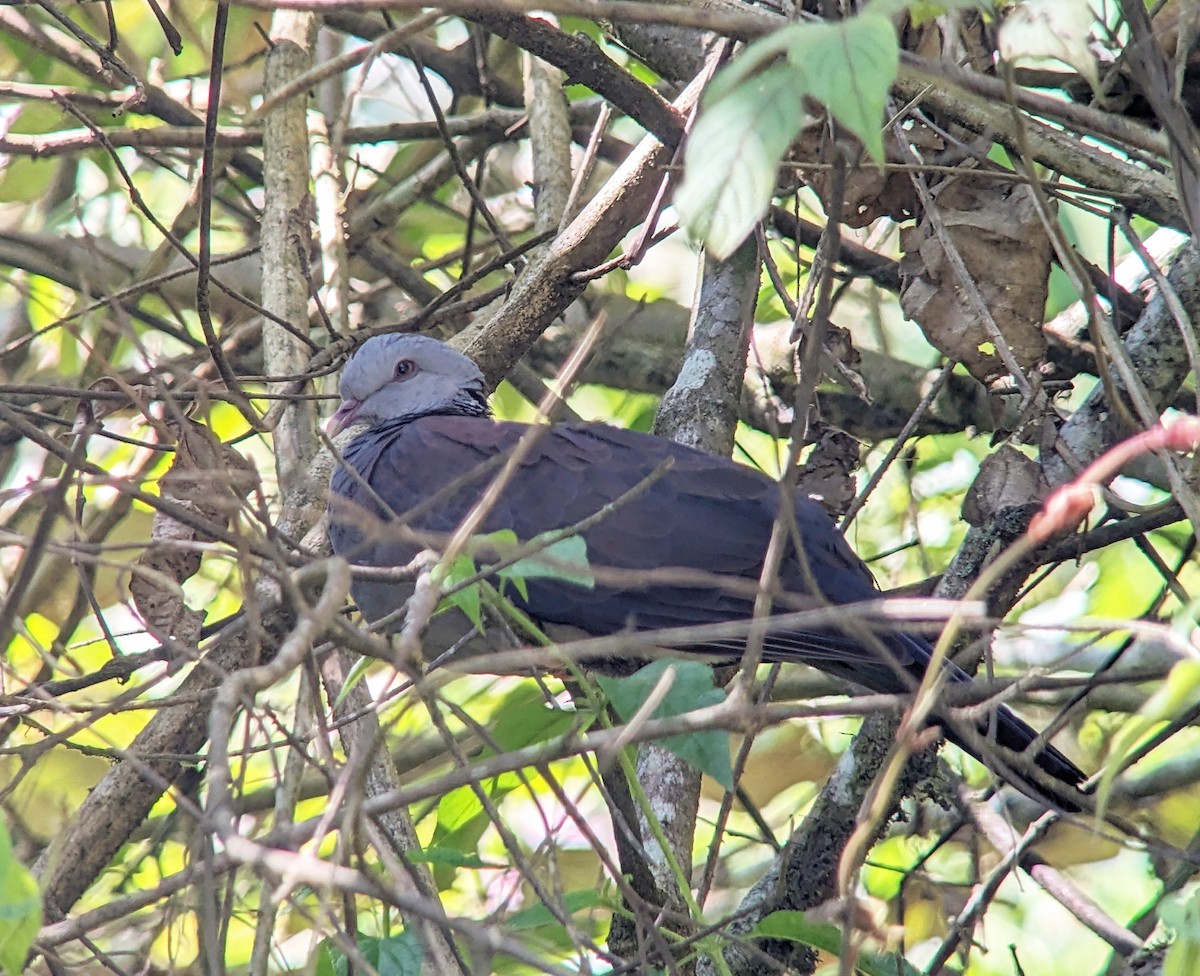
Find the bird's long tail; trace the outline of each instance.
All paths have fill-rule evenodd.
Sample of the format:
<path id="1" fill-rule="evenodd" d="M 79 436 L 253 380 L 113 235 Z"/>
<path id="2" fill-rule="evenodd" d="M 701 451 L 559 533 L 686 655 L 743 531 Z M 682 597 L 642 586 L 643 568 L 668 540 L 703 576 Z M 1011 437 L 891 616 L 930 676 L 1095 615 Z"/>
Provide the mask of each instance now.
<path id="1" fill-rule="evenodd" d="M 993 769 L 1014 786 L 1033 798 L 1070 812 L 1079 810 L 1078 789 L 1087 775 L 1054 746 L 1045 743 L 1032 755 L 1026 751 L 1038 740 L 1038 733 L 1008 708 L 1000 705 L 993 714 L 995 726 L 993 732 L 986 721 L 979 726 L 976 737 L 963 735 L 949 722 L 942 723 L 947 738 Z M 1030 777 L 1013 763 L 1005 762 L 1003 754 L 987 747 L 992 742 L 1005 750 L 1031 758 L 1034 764 L 1047 777 Z M 1063 784 L 1067 789 L 1055 789 L 1056 784 Z"/>
<path id="2" fill-rule="evenodd" d="M 1087 776 L 1055 747 L 1045 744 L 1035 747 L 1039 734 L 1007 707 L 999 706 L 974 730 L 969 722 L 957 721 L 949 711 L 932 713 L 929 721 L 941 727 L 949 739 L 1027 795 L 1061 810 L 1076 812 L 1081 806 L 1078 788 Z M 867 688 L 884 693 L 908 692 L 915 689 L 931 662 L 933 647 L 922 637 L 897 631 L 879 635 L 877 643 L 893 657 L 885 663 L 879 653 L 867 653 L 858 635 L 787 630 L 770 632 L 764 645 L 763 660 L 806 663 Z M 952 683 L 971 683 L 971 677 L 960 668 L 948 664 L 945 677 Z M 1030 764 L 1045 775 L 1031 774 Z"/>
<path id="3" fill-rule="evenodd" d="M 939 722 L 950 740 L 1001 775 L 1008 782 L 1035 799 L 1072 812 L 1079 810 L 1078 788 L 1087 777 L 1066 755 L 1048 743 L 1042 743 L 1031 753 L 1040 734 L 1006 706 L 1000 705 L 976 727 L 976 736 L 964 735 L 961 725 L 944 719 Z M 1013 763 L 1005 762 L 1003 754 L 988 748 L 992 743 L 1014 754 L 1023 754 L 1026 764 L 1031 758 L 1034 765 L 1049 778 L 1028 776 Z M 948 677 L 954 682 L 972 682 L 971 676 L 951 664 Z M 906 635 L 899 635 L 905 643 L 925 651 L 929 646 L 923 640 Z M 1055 783 L 1065 784 L 1067 790 L 1055 790 Z"/>

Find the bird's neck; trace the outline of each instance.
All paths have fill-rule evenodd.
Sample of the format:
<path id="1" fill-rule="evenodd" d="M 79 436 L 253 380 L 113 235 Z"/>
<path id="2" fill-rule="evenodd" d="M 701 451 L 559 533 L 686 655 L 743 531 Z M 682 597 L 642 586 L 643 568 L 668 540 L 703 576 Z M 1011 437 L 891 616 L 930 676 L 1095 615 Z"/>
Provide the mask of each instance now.
<path id="1" fill-rule="evenodd" d="M 486 392 L 481 385 L 473 385 L 457 391 L 450 410 L 444 411 L 451 415 L 455 415 L 479 417 L 490 417 L 491 413 Z"/>
<path id="2" fill-rule="evenodd" d="M 453 401 L 443 406 L 390 418 L 373 424 L 358 434 L 347 448 L 345 454 L 348 459 L 356 444 L 368 441 L 378 435 L 392 433 L 422 418 L 438 416 L 471 417 L 483 419 L 491 418 L 490 407 L 482 390 L 463 390 L 456 395 Z"/>

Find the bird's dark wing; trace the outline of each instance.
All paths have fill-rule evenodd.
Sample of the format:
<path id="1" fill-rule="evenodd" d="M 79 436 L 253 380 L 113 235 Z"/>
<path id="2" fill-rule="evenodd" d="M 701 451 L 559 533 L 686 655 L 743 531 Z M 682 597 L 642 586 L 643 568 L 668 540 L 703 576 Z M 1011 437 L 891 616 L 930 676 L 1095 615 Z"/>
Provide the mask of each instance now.
<path id="1" fill-rule="evenodd" d="M 599 425 L 539 428 L 537 438 L 483 522 L 480 533 L 511 528 L 521 542 L 584 521 L 611 504 L 615 508 L 583 532 L 590 564 L 604 580 L 592 589 L 544 578 L 528 579 L 528 599 L 516 601 L 540 621 L 570 625 L 590 634 L 611 634 L 628 627 L 643 630 L 693 626 L 747 619 L 781 497 L 778 483 L 753 469 L 651 436 Z M 417 541 L 398 538 L 398 519 L 423 508 L 407 525 L 427 532 L 450 533 L 459 525 L 499 470 L 496 459 L 508 455 L 531 428 L 476 418 L 436 416 L 369 432 L 355 441 L 346 458 L 390 511 L 384 511 L 346 470 L 334 475 L 334 494 L 380 519 L 372 534 L 348 512 L 334 519 L 334 549 L 362 562 L 381 566 L 404 564 L 421 548 Z M 781 609 L 799 609 L 871 599 L 877 595 L 873 579 L 821 508 L 807 499 L 795 499 L 793 539 L 801 540 L 803 557 L 789 544 L 780 565 Z M 902 690 L 908 686 L 858 637 L 832 627 L 817 631 L 779 631 L 768 636 L 766 658 L 809 662 L 879 690 Z M 887 646 L 902 667 L 919 672 L 928 656 L 922 644 L 888 639 Z M 359 601 L 369 617 L 397 608 L 385 589 Z M 736 659 L 741 651 L 734 646 L 696 647 Z M 480 475 L 465 486 L 460 482 L 473 471 Z"/>
<path id="2" fill-rule="evenodd" d="M 542 624 L 563 624 L 592 635 L 701 625 L 748 619 L 781 497 L 779 484 L 755 470 L 651 436 L 599 425 L 538 428 L 460 416 L 432 416 L 372 429 L 355 440 L 345 455 L 355 473 L 340 469 L 334 476 L 330 532 L 335 551 L 357 562 L 386 567 L 405 564 L 425 545 L 406 531 L 449 534 L 463 521 L 523 437 L 535 438 L 482 523 L 480 534 L 510 528 L 522 542 L 587 520 L 611 505 L 613 509 L 583 531 L 589 564 L 602 578 L 592 590 L 560 580 L 529 578 L 527 598 L 513 600 Z M 847 609 L 840 623 L 814 629 L 772 628 L 764 640 L 764 660 L 804 662 L 880 692 L 910 690 L 930 660 L 931 646 L 917 635 L 866 631 L 862 615 Z M 851 604 L 878 596 L 873 579 L 818 504 L 793 497 L 787 514 L 794 518 L 778 572 L 784 608 Z M 401 607 L 405 594 L 397 584 L 356 582 L 353 593 L 367 619 L 379 619 Z M 1036 732 L 1003 707 L 995 712 L 1000 744 L 1019 751 L 1034 741 Z M 1047 746 L 1036 763 L 1057 779 L 1076 784 L 1083 776 L 1062 754 Z M 740 641 L 690 644 L 688 648 L 735 661 L 742 654 Z M 951 667 L 950 680 L 970 680 L 965 673 Z"/>

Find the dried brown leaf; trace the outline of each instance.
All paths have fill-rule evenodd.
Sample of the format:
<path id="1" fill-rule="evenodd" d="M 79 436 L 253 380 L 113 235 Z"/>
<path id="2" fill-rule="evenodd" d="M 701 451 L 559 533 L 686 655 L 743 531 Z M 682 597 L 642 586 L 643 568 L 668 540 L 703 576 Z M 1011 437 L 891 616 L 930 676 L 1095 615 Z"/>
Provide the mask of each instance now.
<path id="1" fill-rule="evenodd" d="M 844 382 L 868 405 L 873 404 L 873 399 L 861 371 L 862 356 L 853 343 L 853 335 L 848 329 L 829 323 L 826 328 L 825 341 L 825 352 L 832 361 L 833 372 Z"/>
<path id="2" fill-rule="evenodd" d="M 883 215 L 898 222 L 910 219 L 917 209 L 917 197 L 908 173 L 902 170 L 883 170 L 865 162 L 846 171 L 842 208 L 842 220 L 849 228 L 867 227 Z M 825 122 L 809 126 L 802 134 L 793 149 L 792 156 L 801 168 L 800 177 L 824 199 L 826 195 L 830 171 L 826 166 L 804 169 L 805 162 L 824 162 L 821 145 L 825 137 Z M 902 159 L 890 130 L 885 136 L 885 148 L 889 161 L 896 162 Z M 851 136 L 843 134 L 842 139 L 851 140 Z"/>
<path id="3" fill-rule="evenodd" d="M 977 527 L 986 524 L 994 514 L 1002 509 L 1040 501 L 1049 490 L 1038 464 L 1011 445 L 1004 444 L 984 460 L 978 474 L 964 498 L 962 513 L 964 520 Z"/>
<path id="4" fill-rule="evenodd" d="M 937 193 L 937 210 L 950 243 L 955 248 L 1019 367 L 1030 368 L 1042 358 L 1047 345 L 1042 329 L 1052 248 L 1028 189 L 980 176 L 955 178 Z M 918 323 L 931 343 L 949 357 L 962 361 L 975 377 L 986 383 L 1008 373 L 971 298 L 966 294 L 930 218 L 925 214 L 915 225 L 901 231 L 901 245 L 905 252 L 900 264 L 903 281 L 901 300 L 905 314 Z"/>
<path id="5" fill-rule="evenodd" d="M 156 395 L 154 388 L 146 385 L 130 385 L 115 377 L 100 377 L 87 388 L 87 393 L 124 393 L 129 399 L 81 397 L 76 413 L 72 433 L 79 433 L 88 426 L 114 413 L 128 408 L 131 404 L 140 408 Z"/>
<path id="6" fill-rule="evenodd" d="M 839 429 L 827 428 L 821 434 L 797 479 L 797 490 L 820 503 L 832 516 L 839 516 L 845 513 L 856 494 L 857 484 L 853 473 L 860 467 L 860 446 L 854 438 Z"/>

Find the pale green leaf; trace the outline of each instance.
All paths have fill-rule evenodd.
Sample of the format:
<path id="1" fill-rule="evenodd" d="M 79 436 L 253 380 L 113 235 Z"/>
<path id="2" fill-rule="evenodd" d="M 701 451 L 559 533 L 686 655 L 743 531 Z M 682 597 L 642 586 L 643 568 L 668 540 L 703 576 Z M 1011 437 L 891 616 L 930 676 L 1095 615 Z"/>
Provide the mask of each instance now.
<path id="1" fill-rule="evenodd" d="M 1200 702 L 1200 661 L 1185 659 L 1175 664 L 1164 683 L 1156 690 L 1135 715 L 1126 720 L 1114 737 L 1105 771 L 1097 791 L 1097 818 L 1101 820 L 1108 803 L 1116 773 L 1124 765 L 1124 760 L 1134 752 L 1157 724 L 1173 719 Z"/>
<path id="2" fill-rule="evenodd" d="M 904 12 L 908 13 L 912 26 L 918 27 L 937 18 L 954 9 L 976 9 L 987 6 L 976 0 L 872 0 L 866 12 L 871 14 L 890 18 Z"/>
<path id="3" fill-rule="evenodd" d="M 579 713 L 565 710 L 547 702 L 541 687 L 533 683 L 526 683 L 519 686 L 506 696 L 495 712 L 490 729 L 490 736 L 499 751 L 514 751 L 541 742 L 547 741 L 565 733 L 581 720 Z"/>
<path id="4" fill-rule="evenodd" d="M 1158 912 L 1162 922 L 1174 932 L 1174 938 L 1163 961 L 1162 976 L 1193 976 L 1200 971 L 1200 892 L 1193 892 L 1186 901 L 1178 898 L 1165 902 Z"/>
<path id="5" fill-rule="evenodd" d="M 997 43 L 1000 57 L 1012 65 L 1037 64 L 1045 59 L 1057 60 L 1073 68 L 1098 91 L 1100 83 L 1097 58 L 1092 45 L 1092 33 L 1098 26 L 1096 12 L 1090 0 L 1024 0 L 1010 10 L 999 29 Z"/>
<path id="6" fill-rule="evenodd" d="M 882 125 L 887 96 L 899 66 L 899 49 L 893 26 L 886 16 L 868 12 L 841 22 L 791 25 L 751 45 L 741 57 L 715 80 L 686 147 L 684 179 L 674 198 L 681 222 L 716 258 L 727 258 L 753 230 L 770 205 L 780 161 L 807 119 L 803 101 L 806 96 L 822 103 L 839 123 L 857 137 L 876 161 L 883 162 Z"/>
<path id="7" fill-rule="evenodd" d="M 30 948 L 41 926 L 41 898 L 36 880 L 28 869 L 16 859 L 13 853 L 6 823 L 0 818 L 0 967 L 10 976 L 17 976 L 25 971 L 25 962 Z"/>
<path id="8" fill-rule="evenodd" d="M 785 151 L 805 121 L 800 76 L 785 63 L 775 64 L 730 91 L 726 96 L 702 111 L 690 136 L 685 155 L 685 176 L 673 199 L 682 224 L 717 258 L 727 257 L 751 233 L 770 205 L 776 182 L 776 170 Z"/>
<path id="9" fill-rule="evenodd" d="M 495 552 L 506 552 L 516 547 L 519 543 L 518 537 L 513 529 L 500 529 L 492 532 L 473 536 L 469 547 L 473 554 L 480 551 L 489 554 Z"/>
<path id="10" fill-rule="evenodd" d="M 462 611 L 477 629 L 483 631 L 480 588 L 477 582 L 446 595 L 438 609 L 444 609 L 447 605 L 455 607 Z M 443 588 L 450 589 L 475 575 L 477 571 L 474 561 L 469 555 L 463 554 L 457 557 L 442 572 L 441 579 Z"/>
<path id="11" fill-rule="evenodd" d="M 591 589 L 595 586 L 595 580 L 589 566 L 586 541 L 578 534 L 557 541 L 499 571 L 497 575 L 503 579 L 520 580 L 538 578 L 546 578 L 558 580 Z M 530 541 L 536 544 L 543 537 L 539 536 Z"/>
<path id="12" fill-rule="evenodd" d="M 886 17 L 868 12 L 837 23 L 809 25 L 787 52 L 790 63 L 803 74 L 805 94 L 824 104 L 833 117 L 858 138 L 876 162 L 884 161 L 882 134 L 883 116 L 889 91 L 899 68 L 899 47 L 893 26 Z"/>
<path id="13" fill-rule="evenodd" d="M 423 951 L 419 940 L 406 930 L 398 934 L 385 937 L 359 936 L 357 942 L 359 950 L 378 976 L 420 976 L 423 962 Z M 347 958 L 332 939 L 322 943 L 317 968 L 318 976 L 347 976 L 349 969 Z"/>
<path id="14" fill-rule="evenodd" d="M 709 666 L 693 661 L 669 661 L 664 659 L 653 662 L 628 677 L 616 678 L 600 676 L 596 679 L 623 721 L 629 721 L 658 686 L 668 669 L 672 670 L 670 687 L 650 716 L 654 718 L 666 718 L 720 703 L 725 695 L 713 685 L 712 670 Z M 730 735 L 723 730 L 707 730 L 663 738 L 658 744 L 713 778 L 726 789 L 733 789 L 732 766 L 730 760 Z"/>
<path id="15" fill-rule="evenodd" d="M 335 710 L 343 704 L 350 693 L 357 684 L 366 674 L 369 667 L 372 663 L 372 658 L 360 657 L 350 668 L 334 703 Z"/>
<path id="16" fill-rule="evenodd" d="M 841 930 L 832 923 L 810 920 L 803 911 L 782 910 L 774 912 L 762 919 L 750 934 L 755 937 L 789 940 L 813 947 L 835 956 L 841 956 L 843 942 Z M 865 976 L 919 976 L 919 972 L 900 956 L 879 954 L 859 951 L 854 956 L 854 971 Z"/>
<path id="17" fill-rule="evenodd" d="M 544 905 L 539 904 L 515 913 L 507 920 L 506 927 L 513 931 L 525 931 L 552 924 L 559 924 L 556 916 Z M 598 891 L 589 889 L 566 892 L 562 898 L 562 907 L 568 915 L 603 904 L 602 896 Z"/>
<path id="18" fill-rule="evenodd" d="M 785 56 L 793 45 L 799 42 L 812 25 L 803 23 L 783 27 L 749 44 L 741 54 L 717 74 L 709 84 L 704 93 L 704 103 L 705 107 L 714 106 L 746 82 L 754 80 L 750 77 L 779 57 Z"/>
<path id="19" fill-rule="evenodd" d="M 435 846 L 431 846 L 423 849 L 411 851 L 407 855 L 408 860 L 415 862 L 451 867 L 457 867 L 477 869 L 489 868 L 502 869 L 507 865 L 485 862 L 476 852 L 467 852 Z"/>

